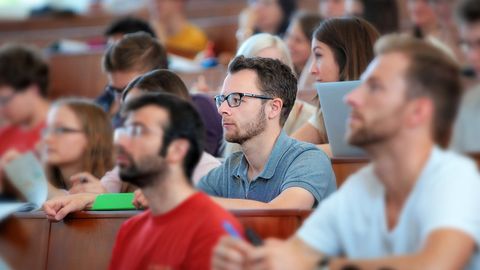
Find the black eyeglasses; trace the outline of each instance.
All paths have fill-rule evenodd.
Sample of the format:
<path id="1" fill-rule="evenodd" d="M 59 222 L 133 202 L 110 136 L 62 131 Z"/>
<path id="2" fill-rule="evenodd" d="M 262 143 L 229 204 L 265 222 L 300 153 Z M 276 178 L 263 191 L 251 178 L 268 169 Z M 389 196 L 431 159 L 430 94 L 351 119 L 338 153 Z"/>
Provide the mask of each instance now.
<path id="1" fill-rule="evenodd" d="M 110 85 L 108 85 L 105 87 L 105 91 L 110 93 L 113 94 L 117 94 L 121 95 L 126 87 L 124 88 L 117 88 Z"/>
<path id="2" fill-rule="evenodd" d="M 65 127 L 52 127 L 48 128 L 45 128 L 40 131 L 41 135 L 44 137 L 51 133 L 52 134 L 56 136 L 58 136 L 67 133 L 83 133 L 83 131 L 69 128 Z"/>
<path id="3" fill-rule="evenodd" d="M 225 101 L 226 100 L 229 107 L 236 107 L 240 106 L 243 97 L 250 97 L 264 99 L 272 100 L 275 98 L 258 95 L 243 93 L 232 93 L 226 96 L 222 95 L 218 95 L 214 97 L 214 101 L 218 110 Z"/>

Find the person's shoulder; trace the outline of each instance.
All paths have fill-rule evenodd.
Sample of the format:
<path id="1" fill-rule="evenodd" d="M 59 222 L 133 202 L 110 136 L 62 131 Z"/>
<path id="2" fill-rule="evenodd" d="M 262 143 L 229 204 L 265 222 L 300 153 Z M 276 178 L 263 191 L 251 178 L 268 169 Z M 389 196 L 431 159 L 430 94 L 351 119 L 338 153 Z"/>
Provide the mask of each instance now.
<path id="1" fill-rule="evenodd" d="M 185 29 L 185 35 L 189 36 L 192 39 L 201 40 L 199 41 L 206 42 L 208 39 L 206 33 L 199 27 L 189 22 L 189 23 Z"/>
<path id="2" fill-rule="evenodd" d="M 4 134 L 7 134 L 8 133 L 17 131 L 19 128 L 15 126 L 9 125 L 7 124 L 0 128 L 0 136 Z"/>
<path id="3" fill-rule="evenodd" d="M 150 210 L 146 210 L 134 216 L 123 223 L 120 230 L 125 231 L 136 230 L 139 226 L 144 226 L 151 217 L 151 212 Z"/>
<path id="4" fill-rule="evenodd" d="M 436 179 L 446 179 L 443 181 L 452 182 L 457 182 L 455 181 L 450 181 L 451 177 L 455 177 L 459 181 L 468 181 L 473 179 L 478 180 L 479 178 L 478 168 L 475 162 L 470 158 L 450 150 L 446 150 L 435 148 L 433 154 L 431 167 L 428 173 L 434 174 L 440 178 Z"/>
<path id="5" fill-rule="evenodd" d="M 287 151 L 296 153 L 296 154 L 300 156 L 301 155 L 309 158 L 313 157 L 318 158 L 315 160 L 311 160 L 316 162 L 321 161 L 330 161 L 329 155 L 315 145 L 310 143 L 299 141 L 293 138 L 290 138 L 291 142 L 289 147 Z"/>

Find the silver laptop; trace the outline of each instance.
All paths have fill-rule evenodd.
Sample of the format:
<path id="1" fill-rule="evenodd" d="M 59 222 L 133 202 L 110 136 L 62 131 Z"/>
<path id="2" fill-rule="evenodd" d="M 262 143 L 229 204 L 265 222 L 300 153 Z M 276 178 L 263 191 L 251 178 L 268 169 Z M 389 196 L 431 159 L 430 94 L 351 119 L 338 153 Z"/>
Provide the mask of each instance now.
<path id="1" fill-rule="evenodd" d="M 346 82 L 322 83 L 317 83 L 317 89 L 322 110 L 327 133 L 333 157 L 337 157 L 368 156 L 365 152 L 359 148 L 349 145 L 345 137 L 347 130 L 347 119 L 351 109 L 348 105 L 344 103 L 343 98 L 346 94 L 360 85 L 360 81 L 350 81 Z"/>

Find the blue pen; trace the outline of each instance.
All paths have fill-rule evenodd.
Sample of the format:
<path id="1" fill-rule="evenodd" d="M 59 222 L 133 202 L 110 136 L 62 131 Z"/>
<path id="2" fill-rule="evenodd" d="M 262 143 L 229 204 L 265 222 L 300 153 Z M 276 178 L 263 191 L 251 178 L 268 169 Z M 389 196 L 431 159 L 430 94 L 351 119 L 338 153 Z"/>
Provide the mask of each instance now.
<path id="1" fill-rule="evenodd" d="M 240 235 L 234 227 L 227 221 L 223 221 L 223 223 L 222 224 L 224 229 L 232 236 L 238 239 L 242 239 L 241 235 Z"/>

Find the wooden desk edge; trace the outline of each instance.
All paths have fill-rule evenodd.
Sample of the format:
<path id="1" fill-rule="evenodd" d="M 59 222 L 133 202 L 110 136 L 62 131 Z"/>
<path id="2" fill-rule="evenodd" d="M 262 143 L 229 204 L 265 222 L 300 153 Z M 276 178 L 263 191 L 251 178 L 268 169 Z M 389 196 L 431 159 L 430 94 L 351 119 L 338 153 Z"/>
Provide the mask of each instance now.
<path id="1" fill-rule="evenodd" d="M 257 210 L 229 210 L 232 214 L 238 217 L 270 217 L 293 216 L 306 216 L 310 215 L 313 211 L 313 209 L 286 209 L 264 210 L 261 209 Z M 141 210 L 132 210 L 128 211 L 82 211 L 69 214 L 65 219 L 81 219 L 104 218 L 129 218 L 134 216 L 142 212 Z M 14 214 L 11 216 L 15 218 L 26 219 L 46 219 L 46 214 L 43 212 L 19 212 Z"/>
<path id="2" fill-rule="evenodd" d="M 337 164 L 354 163 L 368 163 L 372 160 L 368 157 L 331 157 L 331 163 L 333 164 Z"/>

